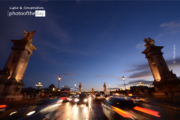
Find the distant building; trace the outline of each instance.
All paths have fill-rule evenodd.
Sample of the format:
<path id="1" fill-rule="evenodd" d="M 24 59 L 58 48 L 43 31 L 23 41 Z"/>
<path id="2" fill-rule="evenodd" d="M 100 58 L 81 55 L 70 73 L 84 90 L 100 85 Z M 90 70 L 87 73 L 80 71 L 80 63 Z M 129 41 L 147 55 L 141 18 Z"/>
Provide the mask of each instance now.
<path id="1" fill-rule="evenodd" d="M 148 86 L 131 86 L 130 89 L 132 91 L 138 91 L 145 92 L 143 91 L 148 90 Z"/>

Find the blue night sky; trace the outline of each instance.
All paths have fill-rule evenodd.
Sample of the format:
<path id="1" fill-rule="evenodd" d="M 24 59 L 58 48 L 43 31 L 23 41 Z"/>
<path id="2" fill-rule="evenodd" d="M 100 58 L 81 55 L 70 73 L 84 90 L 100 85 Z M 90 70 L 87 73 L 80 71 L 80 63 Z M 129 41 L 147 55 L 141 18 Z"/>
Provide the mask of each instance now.
<path id="1" fill-rule="evenodd" d="M 10 40 L 23 38 L 22 31 L 36 31 L 33 38 L 33 44 L 37 49 L 30 58 L 23 80 L 27 88 L 30 86 L 34 87 L 41 80 L 43 87 L 47 87 L 52 84 L 58 85 L 58 76 L 61 76 L 60 86 L 67 85 L 74 86 L 74 84 L 79 85 L 80 81 L 82 85 L 83 91 L 90 91 L 93 86 L 95 91 L 103 89 L 103 84 L 104 82 L 112 88 L 124 88 L 124 83 L 121 76 L 125 76 L 126 83 L 128 86 L 137 85 L 139 81 L 148 85 L 152 84 L 153 78 L 145 55 L 141 53 L 145 49 L 143 39 L 149 37 L 154 38 L 156 46 L 165 46 L 162 50 L 164 54 L 163 55 L 168 65 L 169 69 L 173 71 L 177 76 L 180 76 L 180 12 L 180 2 L 176 1 L 172 2 L 164 1 L 155 2 L 157 1 L 144 1 L 139 2 L 135 1 L 72 1 L 53 1 L 43 0 L 45 1 L 23 2 L 0 2 L 0 26 L 1 31 L 0 38 L 0 68 L 2 70 L 11 52 L 11 48 L 13 45 Z M 46 17 L 22 16 L 14 16 L 8 17 L 7 12 L 10 6 L 26 6 L 33 7 L 38 6 L 43 7 L 46 11 Z M 174 53 L 174 50 L 176 63 L 172 62 Z M 175 44 L 175 51 L 173 47 Z"/>

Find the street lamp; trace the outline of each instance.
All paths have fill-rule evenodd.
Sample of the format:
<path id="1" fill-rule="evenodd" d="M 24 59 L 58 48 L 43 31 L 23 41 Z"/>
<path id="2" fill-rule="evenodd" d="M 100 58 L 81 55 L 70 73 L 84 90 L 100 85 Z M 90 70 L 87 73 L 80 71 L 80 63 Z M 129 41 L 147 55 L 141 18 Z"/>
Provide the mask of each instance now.
<path id="1" fill-rule="evenodd" d="M 61 77 L 59 75 L 58 82 L 58 90 L 59 88 L 59 83 L 61 79 Z"/>
<path id="2" fill-rule="evenodd" d="M 39 88 L 43 86 L 39 80 L 38 84 L 37 84 L 34 86 L 38 87 L 38 92 L 39 90 Z"/>
<path id="3" fill-rule="evenodd" d="M 52 91 L 55 91 L 55 88 L 53 86 Z"/>
<path id="4" fill-rule="evenodd" d="M 124 82 L 125 89 L 126 91 L 125 79 L 124 75 L 122 78 Z"/>
<path id="5" fill-rule="evenodd" d="M 74 86 L 76 87 L 76 83 Z"/>

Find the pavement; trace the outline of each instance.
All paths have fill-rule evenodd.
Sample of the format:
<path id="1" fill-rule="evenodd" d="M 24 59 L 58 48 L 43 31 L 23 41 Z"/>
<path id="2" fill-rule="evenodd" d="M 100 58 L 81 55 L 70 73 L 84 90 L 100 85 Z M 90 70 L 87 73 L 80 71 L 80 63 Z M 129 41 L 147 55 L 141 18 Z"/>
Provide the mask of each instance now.
<path id="1" fill-rule="evenodd" d="M 180 103 L 164 102 L 160 101 L 152 99 L 153 98 L 143 98 L 145 99 L 142 103 L 154 105 L 159 106 L 161 107 L 170 109 L 180 111 Z"/>
<path id="2" fill-rule="evenodd" d="M 27 99 L 27 100 L 13 101 L 9 102 L 5 102 L 6 105 L 6 107 L 7 105 L 6 110 L 10 109 L 14 108 L 13 109 L 26 106 L 33 105 L 37 102 L 38 99 Z"/>
<path id="3" fill-rule="evenodd" d="M 96 101 L 95 102 L 93 98 L 88 106 L 84 105 L 80 105 L 72 104 L 69 102 L 63 102 L 62 105 L 49 108 L 48 109 L 48 105 L 46 108 L 42 108 L 42 106 L 34 106 L 32 105 L 33 101 L 22 101 L 18 103 L 22 105 L 26 105 L 16 108 L 15 107 L 6 111 L 3 115 L 0 115 L 0 119 L 5 120 L 33 120 L 82 120 L 108 120 L 108 118 L 104 115 L 101 104 L 101 101 Z M 136 105 L 157 112 L 161 116 L 159 117 L 158 117 L 147 114 L 134 110 L 130 111 L 132 115 L 133 114 L 140 120 L 178 120 L 180 117 L 180 111 L 171 110 L 171 109 L 166 106 L 174 107 L 172 103 L 171 105 L 170 103 L 164 107 L 162 103 L 159 102 L 152 99 L 145 99 L 147 100 L 143 103 L 139 103 Z M 30 109 L 31 109 L 32 112 L 32 109 L 38 111 L 38 109 L 42 111 L 38 112 L 37 112 L 32 115 L 28 116 L 25 116 Z M 10 116 L 10 115 L 13 111 L 17 111 L 18 112 L 14 114 Z M 174 104 L 176 107 L 179 105 Z M 31 102 L 31 104 L 27 105 Z"/>

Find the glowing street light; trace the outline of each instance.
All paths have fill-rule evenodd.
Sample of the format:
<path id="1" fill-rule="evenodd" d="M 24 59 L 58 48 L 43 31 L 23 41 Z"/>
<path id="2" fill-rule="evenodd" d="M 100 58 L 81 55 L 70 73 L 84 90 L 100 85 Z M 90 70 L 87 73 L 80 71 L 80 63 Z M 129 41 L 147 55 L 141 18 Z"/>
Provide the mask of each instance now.
<path id="1" fill-rule="evenodd" d="M 139 82 L 139 86 L 143 86 L 143 84 L 141 84 L 140 80 Z"/>
<path id="2" fill-rule="evenodd" d="M 74 86 L 76 87 L 76 83 Z"/>
<path id="3" fill-rule="evenodd" d="M 125 89 L 126 91 L 125 79 L 124 75 L 122 78 L 124 82 Z"/>
<path id="4" fill-rule="evenodd" d="M 61 79 L 61 77 L 59 75 L 58 82 L 58 90 L 59 88 L 59 83 Z"/>
<path id="5" fill-rule="evenodd" d="M 38 84 L 34 85 L 37 87 L 38 87 L 38 91 L 40 87 L 42 87 L 43 86 L 39 80 Z"/>
<path id="6" fill-rule="evenodd" d="M 55 91 L 55 88 L 52 88 L 52 91 Z"/>

